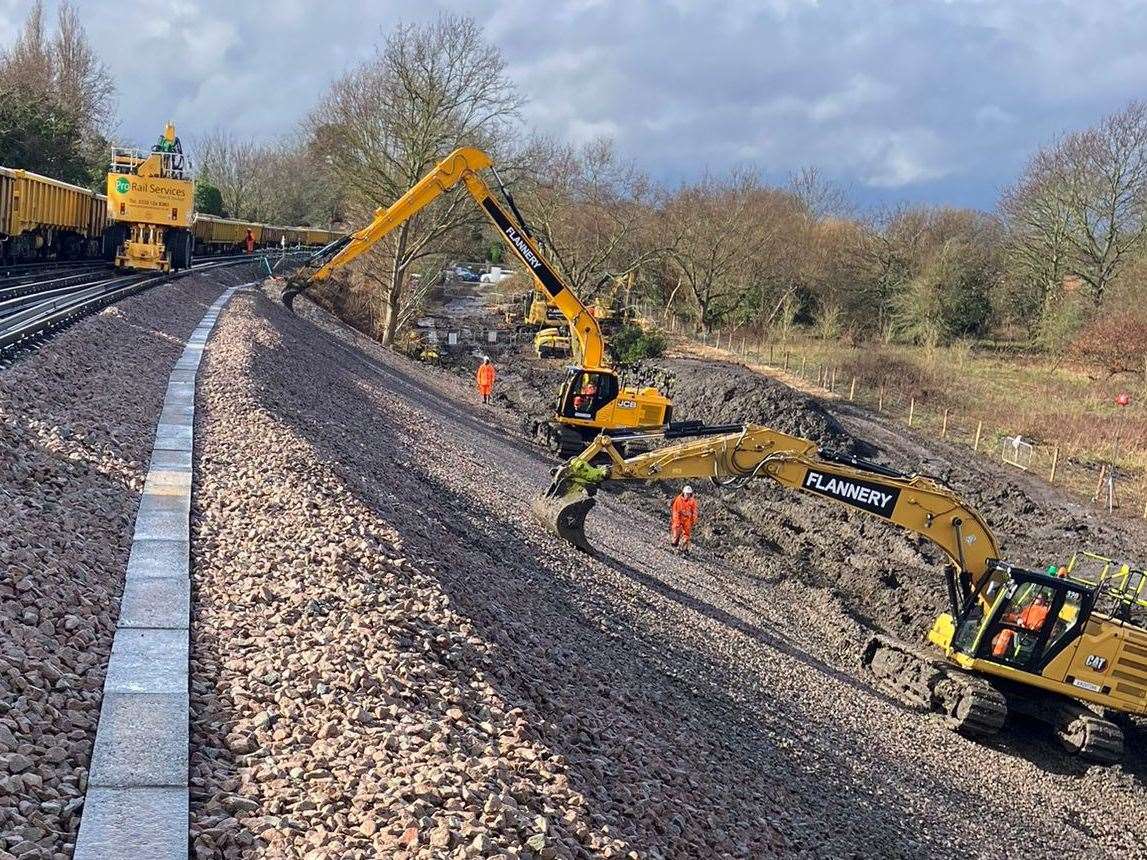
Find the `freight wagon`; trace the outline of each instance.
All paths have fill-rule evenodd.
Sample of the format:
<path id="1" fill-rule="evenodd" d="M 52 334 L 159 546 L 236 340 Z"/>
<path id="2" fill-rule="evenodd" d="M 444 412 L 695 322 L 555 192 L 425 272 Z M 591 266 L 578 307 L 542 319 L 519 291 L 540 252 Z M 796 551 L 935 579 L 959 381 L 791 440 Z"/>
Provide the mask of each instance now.
<path id="1" fill-rule="evenodd" d="M 0 167 L 0 261 L 7 262 L 53 259 L 74 259 L 99 256 L 103 233 L 107 224 L 107 209 L 105 197 L 90 190 L 23 170 Z"/>
<path id="2" fill-rule="evenodd" d="M 251 231 L 256 248 L 271 248 L 282 247 L 284 240 L 287 247 L 310 246 L 323 246 L 337 238 L 341 235 L 332 231 L 301 227 L 288 227 L 248 222 L 197 213 L 192 229 L 195 246 L 195 255 L 200 256 L 231 252 L 240 252 L 244 250 L 247 231 Z"/>

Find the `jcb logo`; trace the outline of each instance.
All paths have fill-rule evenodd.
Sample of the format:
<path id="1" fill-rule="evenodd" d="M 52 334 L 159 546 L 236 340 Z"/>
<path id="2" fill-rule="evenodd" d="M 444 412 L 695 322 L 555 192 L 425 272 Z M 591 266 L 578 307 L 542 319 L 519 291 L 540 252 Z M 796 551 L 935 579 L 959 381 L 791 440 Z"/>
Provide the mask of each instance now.
<path id="1" fill-rule="evenodd" d="M 636 408 L 636 402 L 632 400 L 618 400 L 618 408 L 625 409 L 631 409 Z"/>
<path id="2" fill-rule="evenodd" d="M 1107 662 L 1106 658 L 1096 655 L 1088 655 L 1085 660 L 1085 664 L 1094 671 L 1101 672 L 1104 670 Z"/>

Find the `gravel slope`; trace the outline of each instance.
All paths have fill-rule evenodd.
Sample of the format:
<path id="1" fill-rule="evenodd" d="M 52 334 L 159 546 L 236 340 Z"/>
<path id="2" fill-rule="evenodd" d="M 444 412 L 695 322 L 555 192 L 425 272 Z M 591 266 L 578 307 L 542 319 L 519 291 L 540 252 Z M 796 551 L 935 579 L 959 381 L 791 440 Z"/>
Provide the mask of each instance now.
<path id="1" fill-rule="evenodd" d="M 1142 776 L 1119 767 L 1082 769 L 1027 732 L 1007 733 L 993 746 L 969 742 L 872 691 L 854 669 L 857 623 L 832 593 L 790 575 L 800 556 L 781 556 L 753 567 L 732 564 L 709 551 L 685 563 L 666 551 L 662 518 L 609 498 L 594 515 L 601 560 L 575 556 L 529 521 L 528 502 L 547 479 L 549 463 L 521 442 L 511 415 L 473 405 L 468 385 L 369 346 L 303 301 L 296 319 L 262 294 L 237 296 L 219 323 L 201 378 L 193 531 L 193 838 L 197 856 L 342 857 L 522 857 L 1013 856 L 1144 856 Z"/>
<path id="2" fill-rule="evenodd" d="M 187 336 L 223 288 L 218 282 L 234 275 L 216 273 L 211 280 L 196 275 L 147 291 L 78 323 L 0 372 L 0 759 L 0 858 L 70 857 L 79 822 L 107 661 L 116 622 L 133 525 L 168 376 Z"/>

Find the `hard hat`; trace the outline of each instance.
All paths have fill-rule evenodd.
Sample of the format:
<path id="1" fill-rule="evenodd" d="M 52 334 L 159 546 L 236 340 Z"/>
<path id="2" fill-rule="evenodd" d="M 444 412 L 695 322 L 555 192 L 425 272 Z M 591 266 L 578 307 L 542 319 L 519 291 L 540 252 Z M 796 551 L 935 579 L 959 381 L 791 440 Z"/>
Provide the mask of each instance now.
<path id="1" fill-rule="evenodd" d="M 684 495 L 693 495 L 693 490 L 690 485 L 685 485 L 682 491 Z"/>

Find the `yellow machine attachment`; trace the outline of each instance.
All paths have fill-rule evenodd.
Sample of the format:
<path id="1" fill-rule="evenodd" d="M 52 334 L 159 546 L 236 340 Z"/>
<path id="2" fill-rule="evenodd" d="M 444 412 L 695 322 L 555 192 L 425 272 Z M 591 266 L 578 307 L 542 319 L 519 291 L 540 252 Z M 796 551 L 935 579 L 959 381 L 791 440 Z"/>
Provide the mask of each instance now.
<path id="1" fill-rule="evenodd" d="M 534 337 L 534 345 L 535 353 L 539 358 L 562 357 L 568 357 L 571 353 L 571 338 L 558 327 L 542 328 Z"/>
<path id="2" fill-rule="evenodd" d="M 114 151 L 106 182 L 109 224 L 104 240 L 105 256 L 121 268 L 167 271 L 189 267 L 192 261 L 192 222 L 195 184 L 185 170 L 185 159 L 174 126 L 168 123 L 163 134 L 149 152 L 119 148 Z"/>
<path id="3" fill-rule="evenodd" d="M 548 428 L 547 441 L 551 449 L 564 455 L 581 448 L 601 432 L 633 432 L 663 427 L 671 418 L 671 402 L 656 389 L 621 387 L 617 373 L 605 364 L 605 343 L 597 320 L 554 268 L 546 260 L 524 224 L 511 195 L 498 180 L 513 215 L 502 206 L 478 171 L 490 169 L 497 180 L 489 155 L 475 148 L 460 148 L 447 157 L 390 207 L 377 210 L 371 224 L 322 250 L 284 290 L 283 299 L 288 308 L 296 295 L 361 256 L 398 226 L 444 194 L 461 185 L 497 229 L 504 242 L 532 275 L 537 289 L 559 310 L 571 332 L 571 346 L 579 366 L 570 368 L 560 390 L 556 412 Z"/>
<path id="4" fill-rule="evenodd" d="M 1147 577 L 1141 570 L 1089 555 L 1090 573 L 1078 556 L 1063 575 L 1027 570 L 999 560 L 997 543 L 980 515 L 947 488 L 926 477 L 900 473 L 866 461 L 819 451 L 814 443 L 761 426 L 690 428 L 692 438 L 676 442 L 670 433 L 655 434 L 650 441 L 671 443 L 632 457 L 623 457 L 612 439 L 602 434 L 587 450 L 556 470 L 552 485 L 534 505 L 535 514 L 546 527 L 584 551 L 593 552 L 583 529 L 597 489 L 612 482 L 710 478 L 722 486 L 738 486 L 752 479 L 767 478 L 783 486 L 858 509 L 920 535 L 938 546 L 949 559 L 947 580 L 950 611 L 939 616 L 928 636 L 940 653 L 927 652 L 885 636 L 875 636 L 864 648 L 862 660 L 883 686 L 912 705 L 942 712 L 948 725 L 968 735 L 988 735 L 1000 729 L 1010 708 L 1051 724 L 1065 748 L 1096 761 L 1112 761 L 1122 756 L 1122 730 L 1094 708 L 1130 714 L 1147 714 L 1147 631 L 1131 620 L 1147 606 L 1141 594 Z M 1107 615 L 1096 610 L 1100 603 L 1111 604 Z"/>

